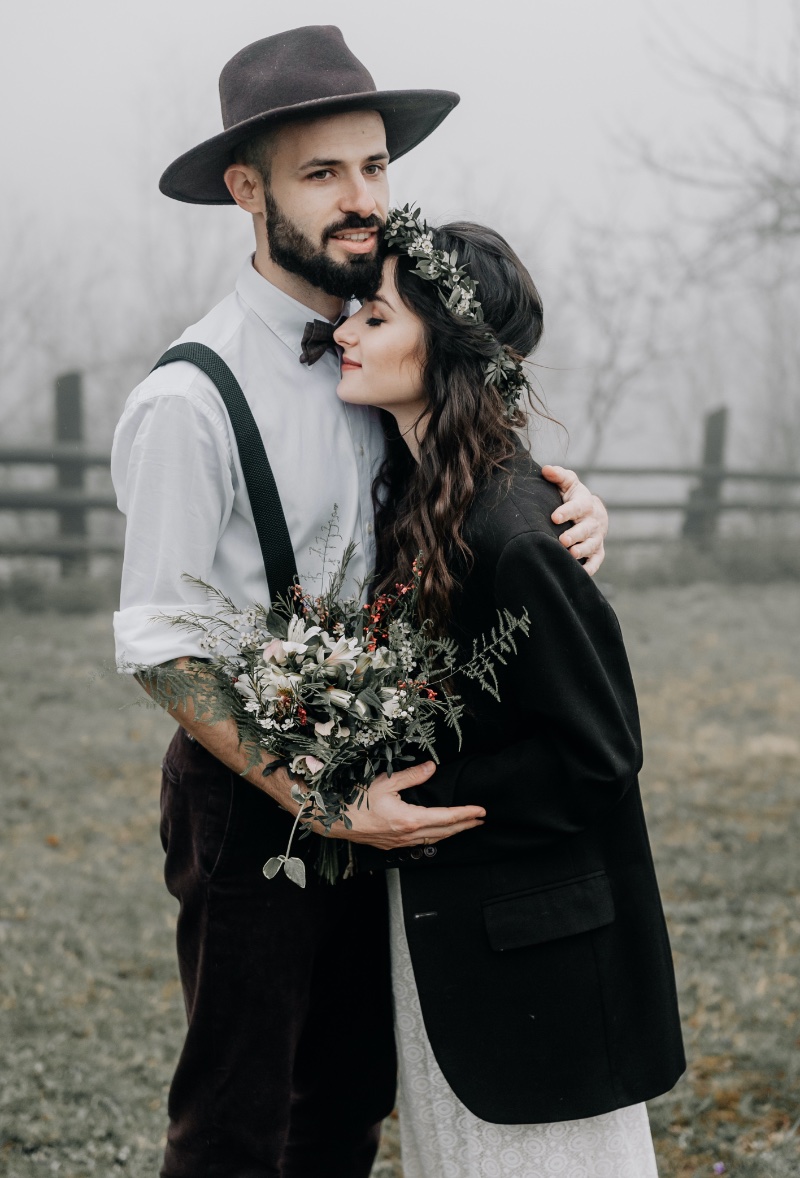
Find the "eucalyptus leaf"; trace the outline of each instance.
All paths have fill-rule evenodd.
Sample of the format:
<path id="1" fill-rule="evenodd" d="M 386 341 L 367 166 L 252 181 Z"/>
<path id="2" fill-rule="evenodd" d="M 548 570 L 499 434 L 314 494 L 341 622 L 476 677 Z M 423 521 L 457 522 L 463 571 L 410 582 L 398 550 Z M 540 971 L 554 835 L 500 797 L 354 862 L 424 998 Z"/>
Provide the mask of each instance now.
<path id="1" fill-rule="evenodd" d="M 285 860 L 284 865 L 285 872 L 290 881 L 302 888 L 306 887 L 306 870 L 305 863 L 299 858 L 293 857 Z"/>
<path id="2" fill-rule="evenodd" d="M 269 880 L 273 879 L 278 873 L 286 860 L 285 855 L 279 855 L 269 859 L 263 868 L 263 875 Z"/>
<path id="3" fill-rule="evenodd" d="M 358 694 L 358 699 L 367 706 L 374 709 L 379 712 L 381 711 L 381 700 L 373 688 L 366 687 Z"/>
<path id="4" fill-rule="evenodd" d="M 274 609 L 270 609 L 267 615 L 267 624 L 270 631 L 275 638 L 286 639 L 288 632 L 288 623 L 286 619 Z"/>
<path id="5" fill-rule="evenodd" d="M 320 790 L 315 790 L 308 794 L 309 798 L 313 798 L 317 806 L 321 813 L 326 815 L 329 812 L 323 795 Z"/>

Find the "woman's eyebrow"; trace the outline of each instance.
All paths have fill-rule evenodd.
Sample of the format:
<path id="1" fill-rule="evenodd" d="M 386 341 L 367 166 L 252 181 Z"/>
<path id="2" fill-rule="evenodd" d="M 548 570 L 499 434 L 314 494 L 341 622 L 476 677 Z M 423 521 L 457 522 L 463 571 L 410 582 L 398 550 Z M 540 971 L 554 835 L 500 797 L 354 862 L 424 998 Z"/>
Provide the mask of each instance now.
<path id="1" fill-rule="evenodd" d="M 379 294 L 374 294 L 370 297 L 370 301 L 375 302 L 382 303 L 388 307 L 391 311 L 395 311 L 395 309 L 388 299 Z"/>

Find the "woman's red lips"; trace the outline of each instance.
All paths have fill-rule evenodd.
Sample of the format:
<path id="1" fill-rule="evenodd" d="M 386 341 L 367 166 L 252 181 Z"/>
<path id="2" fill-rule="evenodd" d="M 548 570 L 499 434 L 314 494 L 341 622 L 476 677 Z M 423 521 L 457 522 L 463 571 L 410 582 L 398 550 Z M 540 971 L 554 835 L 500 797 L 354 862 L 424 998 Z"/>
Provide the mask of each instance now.
<path id="1" fill-rule="evenodd" d="M 363 366 L 359 363 L 347 358 L 343 358 L 341 362 L 341 370 L 344 371 L 347 369 L 358 369 Z"/>

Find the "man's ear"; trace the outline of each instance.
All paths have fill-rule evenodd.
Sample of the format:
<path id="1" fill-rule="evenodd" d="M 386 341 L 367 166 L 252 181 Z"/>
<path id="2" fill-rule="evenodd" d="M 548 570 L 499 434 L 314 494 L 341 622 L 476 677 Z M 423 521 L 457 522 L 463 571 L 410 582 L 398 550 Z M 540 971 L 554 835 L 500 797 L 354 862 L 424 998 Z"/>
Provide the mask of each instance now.
<path id="1" fill-rule="evenodd" d="M 242 163 L 234 163 L 227 168 L 223 177 L 226 185 L 232 197 L 239 207 L 251 214 L 255 215 L 264 213 L 264 204 L 263 183 L 257 171 L 249 165 Z"/>

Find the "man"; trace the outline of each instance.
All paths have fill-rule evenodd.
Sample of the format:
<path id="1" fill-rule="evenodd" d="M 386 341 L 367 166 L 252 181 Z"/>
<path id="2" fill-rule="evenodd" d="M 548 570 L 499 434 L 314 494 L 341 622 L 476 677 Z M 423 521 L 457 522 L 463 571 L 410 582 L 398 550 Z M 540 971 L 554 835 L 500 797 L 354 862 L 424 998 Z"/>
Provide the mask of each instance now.
<path id="1" fill-rule="evenodd" d="M 383 878 L 365 872 L 332 888 L 311 879 L 307 890 L 261 876 L 263 861 L 283 848 L 296 806 L 285 771 L 263 775 L 270 758 L 253 767 L 239 743 L 234 719 L 204 725 L 189 703 L 171 709 L 181 725 L 164 762 L 162 828 L 168 889 L 179 899 L 178 955 L 190 1027 L 169 1095 L 170 1126 L 162 1178 L 368 1178 L 382 1119 L 393 1107 L 394 1075 Z M 368 571 L 373 550 L 371 483 L 382 456 L 382 435 L 374 411 L 346 405 L 335 396 L 339 359 L 325 347 L 325 327 L 346 312 L 345 301 L 377 286 L 379 235 L 389 204 L 386 164 L 424 139 L 457 103 L 457 95 L 439 91 L 376 92 L 372 78 L 332 27 L 314 25 L 268 38 L 240 51 L 223 70 L 220 85 L 225 131 L 176 160 L 162 177 L 161 190 L 177 199 L 200 203 L 236 203 L 253 217 L 257 249 L 242 269 L 235 292 L 181 337 L 211 347 L 233 370 L 253 414 L 275 476 L 301 581 L 307 586 L 324 575 L 319 542 L 336 506 L 341 540 L 359 543 L 347 590 Z M 114 620 L 119 664 L 126 668 L 203 657 L 193 637 L 152 619 L 203 606 L 204 598 L 181 574 L 198 576 L 239 601 L 268 601 L 269 591 L 241 460 L 219 391 L 204 373 L 185 360 L 156 369 L 130 396 L 115 436 L 112 470 L 120 508 L 128 516 L 121 607 Z M 387 849 L 437 841 L 473 827 L 485 814 L 478 806 L 428 809 L 404 803 L 401 791 L 426 779 L 435 768 L 428 763 L 396 774 L 375 805 L 352 812 L 352 829 L 337 836 Z M 592 572 L 601 560 L 605 512 L 570 472 L 559 472 L 564 518 L 578 521 L 565 539 Z"/>

